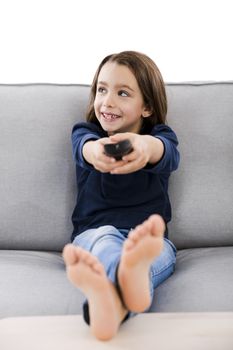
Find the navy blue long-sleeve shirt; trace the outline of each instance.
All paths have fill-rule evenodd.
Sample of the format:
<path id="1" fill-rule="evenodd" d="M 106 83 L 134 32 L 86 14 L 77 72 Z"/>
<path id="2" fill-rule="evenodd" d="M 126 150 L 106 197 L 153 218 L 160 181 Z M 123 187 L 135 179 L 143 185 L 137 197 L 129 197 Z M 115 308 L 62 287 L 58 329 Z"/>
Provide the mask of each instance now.
<path id="1" fill-rule="evenodd" d="M 85 142 L 109 136 L 101 128 L 92 123 L 86 123 L 82 122 L 75 125 L 72 132 L 72 140 L 73 154 L 76 165 L 77 187 L 78 185 L 77 203 L 73 213 L 72 218 L 74 229 L 71 239 L 73 240 L 75 236 L 88 229 L 106 225 L 112 225 L 117 228 L 130 229 L 141 223 L 151 215 L 156 213 L 161 215 L 167 224 L 171 219 L 171 207 L 168 195 L 168 182 L 171 172 L 177 169 L 179 162 L 179 153 L 177 149 L 178 141 L 176 136 L 172 129 L 166 125 L 160 124 L 153 127 L 150 134 L 155 137 L 159 138 L 164 144 L 164 153 L 162 158 L 156 165 L 149 165 L 138 171 L 128 174 L 115 175 L 108 173 L 102 173 L 96 170 L 93 166 L 86 162 L 82 154 L 82 149 Z"/>

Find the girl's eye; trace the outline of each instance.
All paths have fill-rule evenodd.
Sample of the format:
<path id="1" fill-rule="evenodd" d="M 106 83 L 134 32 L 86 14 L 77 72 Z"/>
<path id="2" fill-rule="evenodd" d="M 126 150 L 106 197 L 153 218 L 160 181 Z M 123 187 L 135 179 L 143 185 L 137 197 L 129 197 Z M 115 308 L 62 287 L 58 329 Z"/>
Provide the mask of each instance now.
<path id="1" fill-rule="evenodd" d="M 106 89 L 102 87 L 98 87 L 97 91 L 100 93 L 104 93 L 106 90 Z"/>
<path id="2" fill-rule="evenodd" d="M 129 96 L 128 92 L 123 90 L 120 90 L 118 93 L 119 96 L 125 97 Z"/>

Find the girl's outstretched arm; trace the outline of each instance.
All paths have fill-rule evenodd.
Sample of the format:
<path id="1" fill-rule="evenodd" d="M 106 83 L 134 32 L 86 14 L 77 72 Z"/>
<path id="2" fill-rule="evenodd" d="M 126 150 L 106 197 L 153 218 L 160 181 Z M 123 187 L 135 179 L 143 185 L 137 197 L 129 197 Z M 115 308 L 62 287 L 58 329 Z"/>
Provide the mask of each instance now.
<path id="1" fill-rule="evenodd" d="M 133 147 L 133 151 L 129 154 L 123 157 L 124 163 L 120 162 L 116 162 L 116 167 L 110 171 L 113 174 L 125 174 L 137 171 L 145 167 L 148 163 L 152 164 L 156 164 L 162 158 L 164 151 L 164 147 L 163 143 L 160 139 L 150 135 L 142 135 L 131 133 L 120 133 L 110 137 L 111 142 L 118 142 L 125 139 L 129 139 L 131 142 Z"/>
<path id="2" fill-rule="evenodd" d="M 115 168 L 123 166 L 126 162 L 122 160 L 123 161 L 116 161 L 115 158 L 105 155 L 104 150 L 104 144 L 108 143 L 110 142 L 109 138 L 99 138 L 101 139 L 87 141 L 83 146 L 82 152 L 83 154 L 84 159 L 90 164 L 97 170 L 101 172 L 106 173 L 114 171 Z"/>

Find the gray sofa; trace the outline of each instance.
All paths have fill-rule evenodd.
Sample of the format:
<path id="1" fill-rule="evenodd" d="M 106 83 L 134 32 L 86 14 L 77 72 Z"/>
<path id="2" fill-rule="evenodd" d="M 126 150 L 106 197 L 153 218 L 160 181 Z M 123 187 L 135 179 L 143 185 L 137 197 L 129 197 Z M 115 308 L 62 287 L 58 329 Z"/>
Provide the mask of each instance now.
<path id="1" fill-rule="evenodd" d="M 84 117 L 90 86 L 77 85 L 27 84 L 25 85 L 0 85 L 0 318 L 15 316 L 81 314 L 83 297 L 67 280 L 61 253 L 63 246 L 69 241 L 72 230 L 71 217 L 76 195 L 75 176 L 75 169 L 72 158 L 70 137 L 72 126 Z M 169 103 L 168 122 L 178 134 L 181 159 L 180 168 L 172 175 L 170 183 L 170 194 L 173 210 L 173 222 L 169 225 L 170 237 L 178 248 L 176 273 L 156 290 L 150 312 L 223 311 L 233 311 L 233 115 L 233 82 L 203 82 L 167 84 L 167 92 Z"/>

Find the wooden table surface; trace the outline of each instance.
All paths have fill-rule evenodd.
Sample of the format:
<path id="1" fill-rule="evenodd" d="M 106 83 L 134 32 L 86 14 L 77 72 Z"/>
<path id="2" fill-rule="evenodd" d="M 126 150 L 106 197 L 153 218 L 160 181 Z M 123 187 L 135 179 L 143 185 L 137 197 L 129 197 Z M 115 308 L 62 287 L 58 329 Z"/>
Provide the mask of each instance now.
<path id="1" fill-rule="evenodd" d="M 90 350 L 109 349 L 113 350 L 117 349 L 126 350 L 171 350 L 233 350 L 233 312 L 227 313 L 155 313 L 141 314 L 131 319 L 121 326 L 119 332 L 115 338 L 105 342 L 96 340 L 90 333 L 89 327 L 85 324 L 81 316 L 58 316 L 7 318 L 0 320 L 0 350 Z"/>

